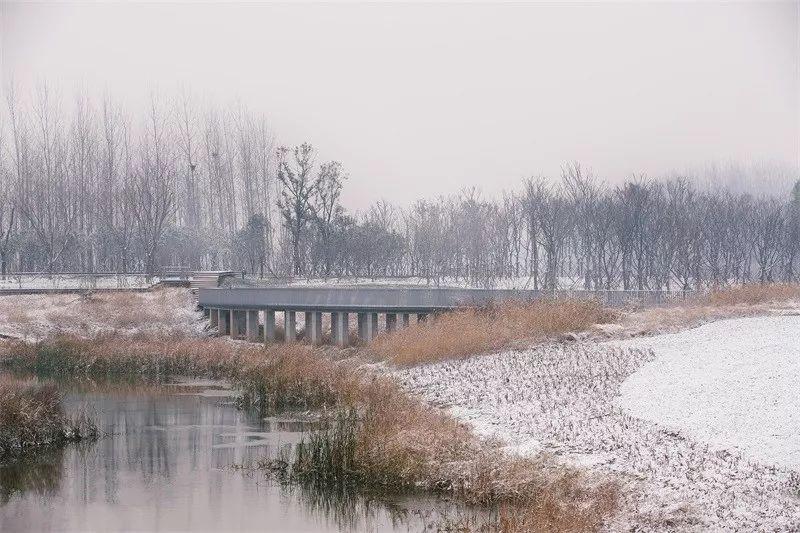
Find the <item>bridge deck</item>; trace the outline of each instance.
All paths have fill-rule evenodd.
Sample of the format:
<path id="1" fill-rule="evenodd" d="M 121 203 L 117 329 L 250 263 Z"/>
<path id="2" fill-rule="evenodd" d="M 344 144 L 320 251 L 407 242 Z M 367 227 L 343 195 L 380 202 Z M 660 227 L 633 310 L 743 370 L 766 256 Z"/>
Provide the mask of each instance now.
<path id="1" fill-rule="evenodd" d="M 656 304 L 686 298 L 686 292 L 649 291 L 561 291 L 485 289 L 433 288 L 328 288 L 313 287 L 292 288 L 281 287 L 277 288 L 223 288 L 199 289 L 198 304 L 205 308 L 246 309 L 268 309 L 294 311 L 315 311 L 424 313 L 487 305 L 494 302 L 514 300 L 528 301 L 545 297 L 568 298 L 594 298 L 611 305 L 620 305 L 633 302 Z"/>

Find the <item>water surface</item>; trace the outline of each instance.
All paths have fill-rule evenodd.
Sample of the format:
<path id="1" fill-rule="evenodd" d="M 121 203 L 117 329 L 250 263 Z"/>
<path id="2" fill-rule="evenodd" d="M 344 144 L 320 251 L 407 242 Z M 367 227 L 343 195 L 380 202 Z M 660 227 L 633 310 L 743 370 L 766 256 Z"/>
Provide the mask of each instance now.
<path id="1" fill-rule="evenodd" d="M 231 391 L 223 383 L 180 380 L 169 384 L 146 385 L 81 383 L 61 385 L 67 410 L 73 413 L 85 408 L 107 435 L 97 442 L 41 451 L 0 467 L 0 531 L 248 531 L 313 532 L 340 531 L 415 531 L 439 527 L 453 512 L 445 502 L 416 498 L 406 498 L 373 500 L 353 494 L 313 494 L 296 487 L 281 486 L 249 468 L 261 458 L 289 452 L 308 423 L 297 413 L 279 413 L 265 418 L 235 408 Z"/>

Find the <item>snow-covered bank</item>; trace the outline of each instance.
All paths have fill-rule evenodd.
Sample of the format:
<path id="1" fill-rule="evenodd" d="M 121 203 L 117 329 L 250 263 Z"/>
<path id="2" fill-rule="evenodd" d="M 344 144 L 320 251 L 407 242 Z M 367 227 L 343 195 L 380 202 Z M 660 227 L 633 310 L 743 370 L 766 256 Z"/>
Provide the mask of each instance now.
<path id="1" fill-rule="evenodd" d="M 543 451 L 556 454 L 566 462 L 588 466 L 620 477 L 623 487 L 622 511 L 610 529 L 622 529 L 634 525 L 646 530 L 795 530 L 800 528 L 800 468 L 752 456 L 731 445 L 723 449 L 702 439 L 700 434 L 686 434 L 629 412 L 619 404 L 623 383 L 641 370 L 658 382 L 657 352 L 649 348 L 654 343 L 667 342 L 672 335 L 605 344 L 589 343 L 543 346 L 521 352 L 510 352 L 407 369 L 397 373 L 406 388 L 472 425 L 482 435 L 500 438 L 512 452 L 533 453 Z M 792 330 L 800 332 L 798 317 L 772 317 L 768 319 L 740 319 L 718 331 L 718 336 L 738 327 L 755 339 L 792 338 Z M 791 386 L 791 372 L 797 380 L 797 366 L 784 366 L 786 375 L 774 381 L 770 401 L 782 396 L 782 405 L 790 406 L 799 389 Z M 755 394 L 744 395 L 745 401 L 737 403 L 743 420 L 763 407 L 748 405 L 764 401 Z M 698 349 L 711 359 L 719 357 L 712 339 Z M 743 380 L 748 371 L 759 373 L 761 367 L 744 361 L 738 366 Z M 681 405 L 680 397 L 664 399 L 664 392 L 655 392 L 653 403 L 660 394 L 663 404 Z M 711 404 L 718 393 L 712 389 L 698 397 Z M 766 420 L 759 426 L 767 432 L 774 430 Z M 767 379 L 753 376 L 753 387 Z M 695 381 L 695 393 L 703 388 L 703 382 Z M 683 350 L 694 349 L 692 341 L 687 341 Z M 794 422 L 788 421 L 781 424 L 782 432 Z M 679 377 L 672 375 L 662 381 L 676 381 Z M 726 391 L 730 398 L 737 391 Z M 654 405 L 644 408 L 656 412 Z"/>
<path id="2" fill-rule="evenodd" d="M 191 294 L 185 289 L 166 288 L 152 291 L 133 292 L 96 293 L 91 295 L 69 294 L 43 295 L 0 295 L 0 335 L 32 341 L 38 341 L 58 333 L 63 333 L 83 337 L 92 337 L 100 334 L 115 333 L 126 335 L 185 336 L 199 336 L 204 334 L 206 322 L 202 320 L 202 313 L 198 312 Z"/>
<path id="3" fill-rule="evenodd" d="M 84 290 L 107 289 L 144 289 L 150 287 L 159 282 L 160 278 L 141 275 L 127 275 L 123 274 L 113 275 L 76 275 L 64 274 L 18 275 L 9 275 L 4 279 L 0 279 L 0 294 L 5 290 Z"/>
<path id="4" fill-rule="evenodd" d="M 674 334 L 625 341 L 622 346 L 652 349 L 657 357 L 623 383 L 619 405 L 636 417 L 652 421 L 723 449 L 737 449 L 755 460 L 800 470 L 800 316 L 772 316 L 719 321 Z"/>

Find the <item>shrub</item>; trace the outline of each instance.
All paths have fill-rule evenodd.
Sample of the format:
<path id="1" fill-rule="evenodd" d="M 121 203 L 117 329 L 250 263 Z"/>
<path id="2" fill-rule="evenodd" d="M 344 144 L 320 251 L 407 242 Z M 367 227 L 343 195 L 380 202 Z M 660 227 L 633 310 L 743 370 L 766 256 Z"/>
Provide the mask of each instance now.
<path id="1" fill-rule="evenodd" d="M 60 396 L 54 384 L 43 384 L 33 380 L 20 380 L 0 375 L 0 458 L 35 447 L 81 440 L 85 438 L 93 438 L 97 436 L 97 429 L 89 419 L 82 415 L 72 419 L 66 416 L 62 408 Z"/>

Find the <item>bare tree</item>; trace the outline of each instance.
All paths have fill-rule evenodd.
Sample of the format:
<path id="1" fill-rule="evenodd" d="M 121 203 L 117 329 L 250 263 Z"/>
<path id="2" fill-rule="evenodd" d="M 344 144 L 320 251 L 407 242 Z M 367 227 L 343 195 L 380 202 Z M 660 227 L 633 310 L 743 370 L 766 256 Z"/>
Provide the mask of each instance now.
<path id="1" fill-rule="evenodd" d="M 333 243 L 333 236 L 335 232 L 335 223 L 341 216 L 343 209 L 340 203 L 340 199 L 343 183 L 348 178 L 343 173 L 339 162 L 332 161 L 321 165 L 316 181 L 317 185 L 314 190 L 313 211 L 313 216 L 317 226 L 317 230 L 320 236 L 320 245 L 322 249 L 324 272 L 325 276 L 329 276 L 332 271 L 334 254 Z"/>
<path id="2" fill-rule="evenodd" d="M 13 242 L 11 239 L 15 229 L 16 200 L 14 193 L 15 179 L 12 171 L 7 167 L 5 158 L 6 148 L 5 144 L 6 138 L 2 122 L 0 122 L 0 279 L 6 280 L 9 256 Z"/>
<path id="3" fill-rule="evenodd" d="M 319 176 L 314 175 L 313 170 L 315 154 L 312 146 L 306 142 L 290 150 L 284 146 L 278 149 L 278 173 L 277 178 L 281 186 L 280 196 L 278 200 L 278 205 L 286 228 L 290 234 L 293 263 L 293 273 L 297 275 L 302 274 L 302 259 L 300 255 L 300 241 L 308 223 L 313 219 L 314 213 L 312 201 L 319 184 Z"/>
<path id="4" fill-rule="evenodd" d="M 167 221 L 174 213 L 176 202 L 174 182 L 176 172 L 174 155 L 171 151 L 169 125 L 168 120 L 158 107 L 155 98 L 151 98 L 149 124 L 138 154 L 139 160 L 131 178 L 129 193 L 140 244 L 143 254 L 145 271 L 149 276 L 155 273 L 157 253 Z"/>
<path id="5" fill-rule="evenodd" d="M 783 206 L 773 199 L 762 199 L 756 204 L 753 216 L 754 239 L 753 244 L 755 259 L 759 269 L 758 279 L 762 283 L 775 281 L 775 270 L 778 265 L 782 255 L 783 235 L 785 225 L 783 213 Z"/>

